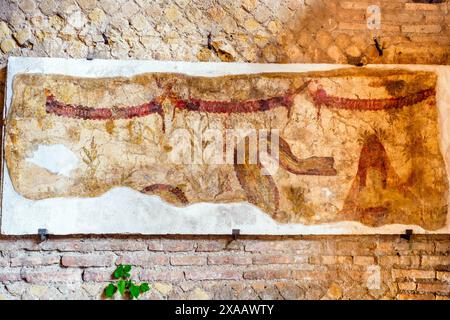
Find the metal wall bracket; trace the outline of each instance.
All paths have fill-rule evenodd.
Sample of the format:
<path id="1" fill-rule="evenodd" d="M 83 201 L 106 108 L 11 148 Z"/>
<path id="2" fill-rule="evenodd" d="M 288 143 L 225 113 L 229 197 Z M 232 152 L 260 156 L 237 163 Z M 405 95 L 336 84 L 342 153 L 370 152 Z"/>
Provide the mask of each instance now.
<path id="1" fill-rule="evenodd" d="M 232 229 L 232 234 L 233 240 L 237 240 L 237 239 L 240 234 L 240 229 Z"/>
<path id="2" fill-rule="evenodd" d="M 94 53 L 90 51 L 89 51 L 86 57 L 86 60 L 90 61 L 94 60 Z"/>
<path id="3" fill-rule="evenodd" d="M 40 239 L 41 242 L 46 241 L 48 238 L 48 230 L 43 228 L 42 229 L 38 229 L 38 235 Z"/>
<path id="4" fill-rule="evenodd" d="M 411 229 L 406 229 L 404 234 L 401 234 L 400 236 L 401 238 L 409 241 L 411 238 L 413 234 L 413 230 Z"/>

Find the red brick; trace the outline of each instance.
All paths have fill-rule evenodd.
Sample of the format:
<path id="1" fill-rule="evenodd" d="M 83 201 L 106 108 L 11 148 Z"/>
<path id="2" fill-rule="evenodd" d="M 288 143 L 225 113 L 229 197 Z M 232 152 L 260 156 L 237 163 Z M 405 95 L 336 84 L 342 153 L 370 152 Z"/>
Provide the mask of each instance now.
<path id="1" fill-rule="evenodd" d="M 61 257 L 58 255 L 39 253 L 26 253 L 19 256 L 13 257 L 11 259 L 11 266 L 15 267 L 16 266 L 25 266 L 23 267 L 32 266 L 40 266 L 56 264 L 60 264 Z"/>
<path id="2" fill-rule="evenodd" d="M 441 32 L 442 29 L 440 25 L 420 25 L 417 24 L 413 25 L 403 25 L 401 26 L 402 32 L 409 33 L 437 33 Z"/>
<path id="3" fill-rule="evenodd" d="M 153 251 L 179 252 L 190 251 L 194 250 L 194 245 L 195 243 L 191 241 L 175 240 L 165 240 L 167 241 L 156 242 L 158 241 L 150 242 L 148 245 L 148 250 Z"/>
<path id="4" fill-rule="evenodd" d="M 397 284 L 400 290 L 407 291 L 414 291 L 416 288 L 417 284 L 414 282 L 402 282 Z"/>
<path id="5" fill-rule="evenodd" d="M 370 256 L 356 256 L 354 257 L 353 258 L 353 263 L 356 265 L 361 265 L 363 266 L 372 265 L 376 262 L 375 261 L 374 257 Z"/>
<path id="6" fill-rule="evenodd" d="M 68 240 L 51 239 L 40 244 L 39 247 L 41 250 L 48 251 L 76 252 L 87 252 L 95 250 L 93 244 L 87 240 L 74 239 Z"/>
<path id="7" fill-rule="evenodd" d="M 308 281 L 314 281 L 312 280 L 323 281 L 330 280 L 331 278 L 331 274 L 326 271 L 320 272 L 322 271 L 308 270 L 293 270 L 291 275 L 292 279 Z"/>
<path id="8" fill-rule="evenodd" d="M 254 257 L 253 260 L 253 264 L 258 265 L 282 264 L 308 263 L 308 257 L 306 256 L 281 255 L 280 255 L 272 254 L 274 255 L 259 255 Z"/>
<path id="9" fill-rule="evenodd" d="M 83 273 L 83 280 L 87 282 L 105 282 L 110 281 L 113 279 L 112 274 L 113 276 L 114 269 L 106 269 L 108 270 L 95 268 L 93 269 L 85 269 Z"/>
<path id="10" fill-rule="evenodd" d="M 368 241 L 341 241 L 337 243 L 337 251 L 336 253 L 340 255 L 365 255 L 372 254 L 376 248 L 377 246 L 376 242 Z"/>
<path id="11" fill-rule="evenodd" d="M 171 252 L 193 251 L 194 247 L 195 242 L 189 241 L 183 241 L 177 240 L 176 242 L 172 241 L 166 242 L 162 242 L 163 247 L 164 251 Z"/>
<path id="12" fill-rule="evenodd" d="M 367 268 L 358 268 L 359 266 L 352 265 L 352 267 L 338 268 L 334 270 L 330 270 L 328 274 L 331 279 L 338 279 L 344 282 L 348 283 L 352 283 L 356 282 L 360 283 L 366 280 L 368 273 L 366 269 Z"/>
<path id="13" fill-rule="evenodd" d="M 427 254 L 434 253 L 435 249 L 435 244 L 432 242 L 414 242 L 402 241 L 400 242 L 395 243 L 395 250 L 400 252 L 402 254 L 406 254 L 404 253 L 410 254 L 414 253 L 415 254 L 420 253 L 422 254 L 429 253 Z"/>
<path id="14" fill-rule="evenodd" d="M 431 283 L 419 283 L 418 286 L 417 291 L 422 292 L 431 292 L 446 293 L 450 293 L 450 284 L 448 283 L 437 282 L 433 282 Z"/>
<path id="15" fill-rule="evenodd" d="M 450 254 L 450 241 L 447 241 L 443 242 L 436 242 L 435 245 L 435 249 L 436 253 L 439 253 Z"/>
<path id="16" fill-rule="evenodd" d="M 309 262 L 312 264 L 318 264 L 316 265 L 322 264 L 326 265 L 345 264 L 350 264 L 354 261 L 352 256 L 346 256 L 326 255 L 322 255 L 324 256 L 310 257 Z"/>
<path id="17" fill-rule="evenodd" d="M 407 13 L 401 14 L 397 13 L 389 14 L 384 14 L 382 17 L 382 21 L 383 21 L 402 24 L 406 22 L 408 23 L 419 22 L 423 20 L 423 15 L 419 13 L 420 14 L 415 14 Z"/>
<path id="18" fill-rule="evenodd" d="M 432 267 L 440 265 L 447 266 L 449 266 L 450 264 L 450 256 L 423 256 L 422 259 L 422 263 L 421 261 L 422 266 L 427 267 Z"/>
<path id="19" fill-rule="evenodd" d="M 250 256 L 236 255 L 222 255 L 218 256 L 209 256 L 208 259 L 208 264 L 211 265 L 247 265 L 252 264 L 252 259 Z"/>
<path id="20" fill-rule="evenodd" d="M 6 257 L 4 257 L 0 256 L 0 267 L 5 267 L 10 265 L 10 262 L 8 258 Z"/>
<path id="21" fill-rule="evenodd" d="M 367 25 L 366 23 L 358 23 L 344 22 L 340 22 L 338 25 L 338 29 L 343 30 L 353 30 L 366 31 L 368 30 Z"/>
<path id="22" fill-rule="evenodd" d="M 393 269 L 392 271 L 392 275 L 394 279 L 404 279 L 402 278 L 411 279 L 434 279 L 436 274 L 435 271 L 429 270 L 406 269 Z"/>
<path id="23" fill-rule="evenodd" d="M 431 294 L 398 294 L 397 297 L 398 300 L 435 300 L 435 296 Z"/>
<path id="24" fill-rule="evenodd" d="M 412 245 L 412 250 L 417 253 L 417 252 L 422 253 L 434 253 L 435 249 L 435 244 L 432 242 L 413 242 Z"/>
<path id="25" fill-rule="evenodd" d="M 117 261 L 117 264 L 130 264 L 128 265 L 147 267 L 155 265 L 165 265 L 169 264 L 169 256 L 162 254 L 158 254 L 146 252 L 139 252 L 137 253 L 131 253 L 120 255 Z"/>
<path id="26" fill-rule="evenodd" d="M 439 9 L 439 6 L 436 4 L 418 3 L 407 3 L 405 4 L 405 8 L 406 10 L 415 11 L 419 11 L 417 12 L 424 11 L 435 11 Z"/>
<path id="27" fill-rule="evenodd" d="M 302 253 L 307 253 L 313 255 L 320 254 L 321 247 L 321 243 L 317 241 L 299 240 L 287 240 L 283 241 L 260 241 L 248 242 L 245 246 L 245 250 L 251 252 L 258 252 L 267 253 L 277 251 L 293 252 Z"/>
<path id="28" fill-rule="evenodd" d="M 160 240 L 152 240 L 147 243 L 147 249 L 151 251 L 164 251 L 163 245 L 162 244 Z"/>
<path id="29" fill-rule="evenodd" d="M 179 281 L 184 280 L 184 274 L 182 271 L 174 270 L 143 270 L 140 274 L 140 279 L 146 281 L 158 281 L 175 282 Z"/>
<path id="30" fill-rule="evenodd" d="M 113 265 L 116 257 L 112 254 L 96 255 L 98 254 L 86 254 L 84 255 L 64 255 L 61 260 L 61 265 L 68 267 L 104 267 Z"/>
<path id="31" fill-rule="evenodd" d="M 378 257 L 378 264 L 381 266 L 385 266 L 390 267 L 394 266 L 407 267 L 418 267 L 420 264 L 420 256 L 380 256 L 382 257 Z"/>
<path id="32" fill-rule="evenodd" d="M 291 276 L 291 271 L 288 269 L 283 269 L 279 270 L 259 270 L 245 271 L 243 275 L 244 279 L 255 280 L 262 280 L 283 279 L 289 279 Z"/>
<path id="33" fill-rule="evenodd" d="M 448 271 L 437 271 L 437 276 L 435 277 L 439 280 L 447 282 L 450 282 L 450 272 Z"/>
<path id="34" fill-rule="evenodd" d="M 345 9 L 357 9 L 366 11 L 369 5 L 371 5 L 367 2 L 361 1 L 339 1 L 340 6 Z"/>
<path id="35" fill-rule="evenodd" d="M 382 257 L 378 257 L 378 264 L 381 266 L 386 266 L 391 267 L 398 264 L 400 260 L 400 257 L 398 256 L 380 256 Z"/>
<path id="36" fill-rule="evenodd" d="M 381 29 L 382 31 L 391 32 L 396 32 L 396 33 L 400 32 L 400 26 L 396 25 L 395 25 L 384 23 L 381 24 Z"/>
<path id="37" fill-rule="evenodd" d="M 207 260 L 208 259 L 204 256 L 172 256 L 170 259 L 170 263 L 173 265 L 180 266 L 199 265 L 205 265 Z"/>
<path id="38" fill-rule="evenodd" d="M 226 243 L 227 242 L 218 240 L 216 241 L 210 241 L 198 242 L 197 245 L 196 251 L 199 252 L 217 252 L 222 250 L 226 247 Z"/>
<path id="39" fill-rule="evenodd" d="M 366 23 L 366 16 L 364 11 L 358 10 L 353 10 L 349 9 L 347 10 L 340 10 L 337 12 L 337 16 L 338 20 L 343 21 L 350 21 L 360 23 Z"/>
<path id="40" fill-rule="evenodd" d="M 425 16 L 425 20 L 427 24 L 440 23 L 441 23 L 445 20 L 445 16 L 441 14 L 426 14 Z"/>
<path id="41" fill-rule="evenodd" d="M 94 250 L 99 251 L 143 251 L 147 250 L 148 244 L 145 242 L 137 240 L 115 239 L 105 239 L 107 240 L 94 241 L 93 246 Z"/>
<path id="42" fill-rule="evenodd" d="M 13 268 L 15 269 L 9 268 L 1 268 L 0 271 L 0 283 L 4 282 L 19 281 L 23 278 L 21 276 L 21 272 L 20 268 Z"/>
<path id="43" fill-rule="evenodd" d="M 39 244 L 34 240 L 28 240 L 30 239 L 22 240 L 12 240 L 0 239 L 0 251 L 7 252 L 12 251 L 16 251 L 24 249 L 27 250 L 40 250 Z"/>
<path id="44" fill-rule="evenodd" d="M 420 256 L 416 255 L 417 256 L 400 256 L 397 265 L 401 266 L 416 267 L 420 266 Z"/>
<path id="45" fill-rule="evenodd" d="M 242 272 L 234 270 L 216 270 L 206 269 L 202 270 L 197 269 L 185 271 L 185 275 L 187 280 L 193 280 L 197 281 L 202 280 L 238 280 L 242 278 Z"/>
<path id="46" fill-rule="evenodd" d="M 26 282 L 33 283 L 41 283 L 43 284 L 60 282 L 71 283 L 80 283 L 82 278 L 81 276 L 82 270 L 80 269 L 41 269 L 36 269 L 27 270 L 23 271 L 22 276 Z"/>
<path id="47" fill-rule="evenodd" d="M 229 252 L 232 251 L 243 251 L 244 249 L 244 242 L 239 240 L 233 240 L 229 242 L 228 242 L 225 248 L 225 250 Z"/>
<path id="48" fill-rule="evenodd" d="M 375 254 L 383 256 L 386 255 L 391 255 L 395 252 L 394 247 L 394 245 L 392 241 L 387 242 L 383 241 L 379 241 L 381 242 L 378 242 L 375 250 Z"/>

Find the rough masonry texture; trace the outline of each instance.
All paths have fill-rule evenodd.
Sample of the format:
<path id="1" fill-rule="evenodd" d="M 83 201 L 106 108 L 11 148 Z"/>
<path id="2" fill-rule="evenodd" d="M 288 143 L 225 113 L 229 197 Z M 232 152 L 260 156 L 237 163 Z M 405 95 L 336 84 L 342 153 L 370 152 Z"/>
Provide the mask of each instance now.
<path id="1" fill-rule="evenodd" d="M 5 79 L 5 66 L 8 56 L 49 56 L 53 57 L 255 62 L 346 63 L 357 65 L 373 63 L 450 64 L 450 18 L 448 2 L 429 4 L 404 0 L 386 1 L 331 1 L 309 0 L 268 1 L 264 0 L 228 1 L 181 0 L 171 1 L 21 0 L 0 0 L 0 83 L 3 87 Z M 409 241 L 396 236 L 270 237 L 244 237 L 233 241 L 231 237 L 169 237 L 116 236 L 102 237 L 53 237 L 40 244 L 37 237 L 0 237 L 0 297 L 8 299 L 99 299 L 117 263 L 133 264 L 135 280 L 149 281 L 153 289 L 144 296 L 150 299 L 210 299 L 214 298 L 277 299 L 450 299 L 450 236 L 413 236 Z M 381 12 L 381 29 L 368 30 L 366 9 L 369 4 L 379 5 Z M 0 102 L 4 93 L 0 90 Z"/>

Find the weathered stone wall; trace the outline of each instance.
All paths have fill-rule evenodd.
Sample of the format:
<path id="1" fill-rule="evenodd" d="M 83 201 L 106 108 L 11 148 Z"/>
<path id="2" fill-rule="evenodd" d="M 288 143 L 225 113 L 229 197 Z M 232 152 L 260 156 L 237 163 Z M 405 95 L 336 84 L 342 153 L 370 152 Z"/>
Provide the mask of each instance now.
<path id="1" fill-rule="evenodd" d="M 6 59 L 10 55 L 86 58 L 145 59 L 201 61 L 278 62 L 315 62 L 363 64 L 368 63 L 417 63 L 450 64 L 450 4 L 420 4 L 405 0 L 352 1 L 324 0 L 159 0 L 153 1 L 97 0 L 0 0 L 0 84 L 4 84 Z M 47 241 L 39 244 L 37 237 L 0 237 L 0 298 L 16 299 L 49 298 L 75 299 L 80 298 L 99 299 L 116 263 L 135 264 L 135 277 L 150 282 L 153 288 L 145 297 L 153 299 L 175 298 L 310 299 L 371 299 L 376 298 L 421 299 L 450 299 L 450 236 L 413 236 L 409 242 L 396 236 L 263 237 L 244 237 L 235 241 L 226 237 L 151 237 L 129 236 L 101 237 L 52 237 Z M 381 9 L 381 29 L 368 30 L 366 10 L 369 4 L 377 4 Z M 0 102 L 4 94 L 0 89 Z"/>

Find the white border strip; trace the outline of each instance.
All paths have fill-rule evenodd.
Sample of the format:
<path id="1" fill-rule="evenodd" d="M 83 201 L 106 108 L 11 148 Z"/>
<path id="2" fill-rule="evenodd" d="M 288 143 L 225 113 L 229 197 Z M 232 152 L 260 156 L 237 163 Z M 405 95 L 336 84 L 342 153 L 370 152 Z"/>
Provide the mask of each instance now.
<path id="1" fill-rule="evenodd" d="M 197 203 L 182 209 L 168 205 L 157 197 L 144 195 L 128 188 L 114 188 L 99 197 L 82 199 L 74 198 L 57 198 L 32 201 L 24 198 L 14 191 L 6 166 L 3 162 L 2 204 L 1 233 L 12 235 L 35 234 L 39 228 L 45 228 L 52 234 L 201 234 L 231 234 L 231 229 L 240 229 L 242 234 L 254 235 L 367 234 L 402 234 L 407 228 L 421 234 L 450 234 L 450 212 L 447 227 L 430 233 L 419 226 L 395 224 L 376 228 L 368 227 L 357 222 L 341 222 L 308 226 L 297 224 L 278 224 L 257 208 L 247 203 L 223 204 Z M 92 60 L 53 58 L 32 58 L 10 57 L 8 63 L 5 115 L 9 109 L 12 97 L 12 81 L 17 73 L 31 73 L 58 74 L 80 77 L 106 77 L 129 76 L 149 72 L 163 72 L 180 73 L 198 76 L 210 76 L 278 72 L 297 72 L 322 71 L 352 67 L 348 65 L 322 64 L 268 64 L 189 62 L 166 61 L 118 60 Z M 450 111 L 450 96 L 445 91 L 450 85 L 450 66 L 412 65 L 369 65 L 368 68 L 399 69 L 433 71 L 438 74 L 439 118 L 441 130 L 441 149 L 445 157 L 449 145 L 450 127 L 447 117 Z M 124 215 L 136 201 L 140 203 L 140 208 L 133 208 L 135 212 Z M 107 206 L 113 200 L 114 206 Z M 449 172 L 449 164 L 445 163 Z M 122 201 L 116 201 L 119 196 Z"/>

